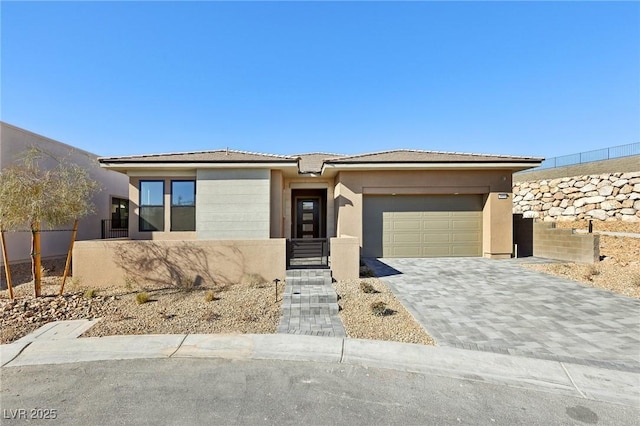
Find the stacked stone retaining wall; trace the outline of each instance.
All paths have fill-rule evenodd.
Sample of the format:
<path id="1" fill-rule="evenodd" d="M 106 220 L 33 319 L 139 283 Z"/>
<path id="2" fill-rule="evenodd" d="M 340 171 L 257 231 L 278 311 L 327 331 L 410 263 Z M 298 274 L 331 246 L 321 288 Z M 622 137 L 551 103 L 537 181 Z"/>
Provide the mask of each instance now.
<path id="1" fill-rule="evenodd" d="M 514 181 L 513 188 L 513 213 L 522 214 L 526 218 L 539 218 L 545 221 L 570 221 L 584 219 L 590 219 L 606 221 L 640 222 L 640 172 L 594 174 L 588 175 L 522 182 Z"/>

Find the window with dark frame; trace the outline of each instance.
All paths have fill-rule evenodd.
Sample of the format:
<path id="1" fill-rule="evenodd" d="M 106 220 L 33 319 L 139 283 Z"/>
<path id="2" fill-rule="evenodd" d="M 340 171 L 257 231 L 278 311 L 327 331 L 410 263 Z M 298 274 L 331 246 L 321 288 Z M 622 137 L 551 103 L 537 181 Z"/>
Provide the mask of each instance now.
<path id="1" fill-rule="evenodd" d="M 139 183 L 139 207 L 140 211 L 139 218 L 139 229 L 141 232 L 156 231 L 164 231 L 164 180 L 141 180 Z"/>
<path id="2" fill-rule="evenodd" d="M 129 201 L 126 199 L 116 197 L 112 197 L 111 202 L 111 229 L 127 229 L 128 227 Z"/>
<path id="3" fill-rule="evenodd" d="M 196 220 L 195 207 L 196 188 L 195 181 L 191 180 L 176 180 L 171 182 L 171 231 L 195 231 L 195 224 Z"/>

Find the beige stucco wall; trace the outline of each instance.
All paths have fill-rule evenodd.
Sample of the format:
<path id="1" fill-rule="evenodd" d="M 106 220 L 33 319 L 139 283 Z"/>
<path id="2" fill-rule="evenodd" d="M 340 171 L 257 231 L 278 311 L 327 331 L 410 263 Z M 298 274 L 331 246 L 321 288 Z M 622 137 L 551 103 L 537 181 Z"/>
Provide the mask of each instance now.
<path id="1" fill-rule="evenodd" d="M 71 146 L 8 124 L 0 122 L 0 169 L 16 163 L 16 156 L 31 147 L 35 147 L 60 158 L 66 159 L 87 169 L 91 177 L 99 183 L 102 189 L 92 199 L 95 206 L 95 213 L 79 221 L 77 240 L 87 240 L 101 238 L 101 219 L 111 219 L 110 206 L 112 197 L 127 198 L 128 188 L 128 177 L 122 174 L 100 168 L 96 160 L 96 155 Z M 65 256 L 70 243 L 71 231 L 61 232 L 43 232 L 41 238 L 43 258 Z M 19 233 L 7 232 L 8 257 L 10 262 L 21 262 L 30 260 L 30 233 Z M 55 167 L 55 161 L 41 163 L 49 167 Z M 57 229 L 71 229 L 71 223 Z"/>
<path id="2" fill-rule="evenodd" d="M 253 281 L 258 279 L 269 282 L 277 278 L 281 280 L 285 279 L 286 255 L 286 241 L 282 239 L 267 239 L 263 240 L 204 240 L 182 241 L 159 240 L 153 241 L 103 240 L 78 242 L 74 248 L 73 277 L 79 285 L 91 287 L 102 287 L 115 284 L 123 285 L 127 284 L 169 286 L 177 286 L 183 279 L 193 280 L 205 286 L 223 286 L 249 279 Z"/>
<path id="3" fill-rule="evenodd" d="M 330 238 L 330 249 L 331 253 L 330 260 L 330 265 L 333 278 L 337 280 L 354 280 L 359 278 L 360 244 L 358 238 L 354 237 L 344 236 L 339 238 Z"/>
<path id="4" fill-rule="evenodd" d="M 507 257 L 511 255 L 512 248 L 511 183 L 511 170 L 434 170 L 432 171 L 358 171 L 340 172 L 336 179 L 335 204 L 338 212 L 337 227 L 337 236 L 350 235 L 357 237 L 362 245 L 362 221 L 363 195 L 370 194 L 426 195 L 433 194 L 482 194 L 487 197 L 483 211 L 483 252 L 485 257 Z M 500 193 L 507 194 L 507 199 L 498 199 Z"/>
<path id="5" fill-rule="evenodd" d="M 271 205 L 270 216 L 270 234 L 271 238 L 280 238 L 284 237 L 284 213 L 283 209 L 284 203 L 283 199 L 284 183 L 282 172 L 278 170 L 271 170 L 271 194 L 270 199 Z"/>

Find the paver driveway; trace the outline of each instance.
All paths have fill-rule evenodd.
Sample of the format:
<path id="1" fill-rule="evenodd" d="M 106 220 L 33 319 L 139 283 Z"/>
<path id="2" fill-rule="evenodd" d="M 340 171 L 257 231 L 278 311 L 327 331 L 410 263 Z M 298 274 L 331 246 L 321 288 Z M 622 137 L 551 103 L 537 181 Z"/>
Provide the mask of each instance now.
<path id="1" fill-rule="evenodd" d="M 564 279 L 523 268 L 512 260 L 493 260 L 481 258 L 436 258 L 432 259 L 368 259 L 367 263 L 392 290 L 404 305 L 441 346 L 448 346 L 580 363 L 640 372 L 640 301 Z"/>

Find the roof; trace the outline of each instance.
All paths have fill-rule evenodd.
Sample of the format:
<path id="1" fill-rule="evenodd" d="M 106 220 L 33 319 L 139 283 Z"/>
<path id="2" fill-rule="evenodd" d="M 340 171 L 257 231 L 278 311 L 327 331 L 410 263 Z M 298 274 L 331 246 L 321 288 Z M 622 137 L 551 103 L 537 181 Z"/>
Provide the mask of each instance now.
<path id="1" fill-rule="evenodd" d="M 435 167 L 490 167 L 494 165 L 501 168 L 513 166 L 519 169 L 524 169 L 537 166 L 544 159 L 533 157 L 430 151 L 402 149 L 351 155 L 317 152 L 293 155 L 280 155 L 231 150 L 227 148 L 218 150 L 114 157 L 102 157 L 98 159 L 103 166 L 117 170 L 123 170 L 131 168 L 143 168 L 156 165 L 163 167 L 190 167 L 198 163 L 215 165 L 251 163 L 257 164 L 280 163 L 288 168 L 297 166 L 299 174 L 322 174 L 328 166 L 335 171 L 344 168 L 387 168 L 395 165 L 407 167 L 422 168 L 431 165 Z"/>
<path id="2" fill-rule="evenodd" d="M 480 163 L 488 162 L 492 163 L 501 162 L 541 162 L 543 158 L 499 155 L 429 151 L 400 149 L 353 155 L 330 159 L 324 163 L 339 164 L 364 164 L 387 163 Z"/>
<path id="3" fill-rule="evenodd" d="M 314 153 L 309 153 L 293 155 L 295 157 L 300 158 L 300 173 L 321 173 L 323 165 L 326 160 L 339 158 L 344 156 L 339 154 L 337 154 L 316 152 Z"/>
<path id="4" fill-rule="evenodd" d="M 297 157 L 258 153 L 225 149 L 191 152 L 172 153 L 115 157 L 103 157 L 99 158 L 99 162 L 104 163 L 224 163 L 269 162 L 298 162 Z"/>

